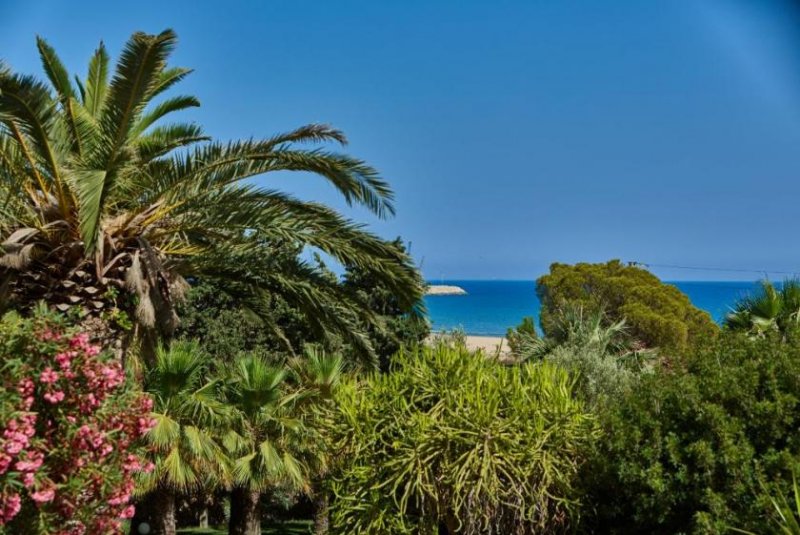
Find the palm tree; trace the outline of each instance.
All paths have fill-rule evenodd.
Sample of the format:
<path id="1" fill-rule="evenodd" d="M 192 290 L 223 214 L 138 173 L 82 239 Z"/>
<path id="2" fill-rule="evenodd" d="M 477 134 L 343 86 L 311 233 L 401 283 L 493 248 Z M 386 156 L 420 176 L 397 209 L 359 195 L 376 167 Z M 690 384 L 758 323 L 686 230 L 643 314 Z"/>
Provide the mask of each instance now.
<path id="1" fill-rule="evenodd" d="M 246 355 L 240 356 L 230 371 L 225 390 L 227 402 L 234 411 L 232 430 L 226 434 L 224 442 L 233 462 L 233 481 L 230 498 L 229 533 L 233 535 L 260 535 L 260 496 L 265 490 L 278 485 L 284 485 L 292 489 L 307 489 L 307 469 L 292 447 L 299 444 L 310 445 L 302 420 L 294 417 L 292 407 L 297 398 L 289 393 L 285 384 L 286 370 L 281 367 L 272 366 L 259 356 Z"/>
<path id="2" fill-rule="evenodd" d="M 784 337 L 792 328 L 800 325 L 800 279 L 787 279 L 778 289 L 769 281 L 762 281 L 758 292 L 754 295 L 743 298 L 735 306 L 725 319 L 725 326 L 731 330 L 746 332 L 753 337 L 762 337 L 771 332 L 778 333 Z"/>
<path id="3" fill-rule="evenodd" d="M 318 175 L 333 185 L 348 202 L 363 205 L 380 218 L 394 214 L 392 191 L 376 170 L 361 160 L 322 148 L 303 148 L 301 144 L 346 144 L 343 132 L 325 125 L 312 124 L 265 139 L 225 142 L 208 139 L 197 124 L 167 122 L 172 113 L 200 105 L 193 96 L 160 97 L 189 74 L 189 69 L 168 66 L 168 58 L 177 43 L 175 33 L 169 29 L 157 35 L 132 34 L 110 76 L 108 55 L 102 43 L 94 53 L 85 79 L 72 79 L 52 48 L 41 38 L 37 43 L 49 85 L 0 67 L 0 304 L 24 307 L 42 298 L 61 311 L 76 310 L 98 338 L 112 340 L 121 347 L 119 328 L 133 321 L 134 333 L 151 340 L 171 333 L 178 320 L 174 307 L 186 287 L 186 278 L 206 278 L 236 285 L 235 291 L 256 298 L 266 292 L 277 292 L 323 327 L 360 341 L 358 345 L 369 355 L 372 348 L 351 322 L 336 318 L 353 316 L 368 320 L 372 317 L 342 290 L 318 284 L 311 267 L 299 261 L 284 273 L 239 262 L 265 259 L 264 243 L 290 243 L 322 249 L 342 263 L 373 271 L 404 304 L 418 303 L 422 291 L 408 255 L 321 204 L 299 200 L 278 191 L 255 186 L 248 179 L 276 171 L 301 171 Z"/>
<path id="4" fill-rule="evenodd" d="M 293 372 L 304 402 L 298 407 L 307 415 L 306 428 L 321 434 L 323 429 L 330 429 L 331 425 L 330 419 L 332 406 L 333 396 L 341 381 L 343 374 L 343 361 L 341 355 L 329 355 L 315 347 L 309 345 L 305 350 L 304 358 L 294 359 L 290 364 L 290 368 Z M 314 449 L 305 457 L 309 459 L 310 479 L 309 489 L 313 507 L 314 535 L 324 535 L 328 533 L 330 520 L 329 491 L 323 486 L 323 480 L 328 471 L 328 453 L 323 446 L 327 441 L 317 440 L 311 445 Z"/>
<path id="5" fill-rule="evenodd" d="M 219 439 L 231 413 L 218 397 L 219 382 L 208 378 L 209 365 L 208 358 L 194 342 L 180 341 L 172 344 L 169 349 L 158 348 L 155 363 L 146 378 L 145 388 L 153 396 L 155 425 L 146 436 L 153 452 L 154 470 L 141 476 L 137 492 L 144 498 L 131 525 L 133 534 L 141 522 L 147 521 L 155 528 L 155 532 L 170 535 L 175 533 L 175 502 L 177 493 L 187 493 L 227 483 L 230 473 L 228 458 Z"/>

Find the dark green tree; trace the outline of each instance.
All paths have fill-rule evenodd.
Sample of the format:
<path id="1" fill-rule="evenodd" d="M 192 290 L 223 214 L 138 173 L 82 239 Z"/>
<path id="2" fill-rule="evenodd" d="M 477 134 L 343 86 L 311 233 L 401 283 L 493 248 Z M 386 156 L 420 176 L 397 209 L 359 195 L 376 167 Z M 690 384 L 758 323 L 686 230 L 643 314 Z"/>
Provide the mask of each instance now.
<path id="1" fill-rule="evenodd" d="M 615 323 L 624 320 L 628 334 L 649 348 L 660 348 L 668 352 L 681 352 L 698 343 L 715 337 L 719 330 L 708 314 L 693 306 L 688 297 L 675 287 L 664 283 L 648 271 L 632 266 L 626 266 L 616 259 L 603 264 L 580 263 L 573 265 L 554 263 L 550 268 L 550 273 L 537 279 L 537 294 L 542 304 L 540 322 L 546 336 L 558 330 L 559 309 L 566 307 L 580 307 L 588 314 L 598 311 L 604 311 L 605 321 Z"/>
<path id="2" fill-rule="evenodd" d="M 376 321 L 363 326 L 366 330 L 377 355 L 382 369 L 387 369 L 391 358 L 401 347 L 408 347 L 421 343 L 430 333 L 430 327 L 423 302 L 409 303 L 397 298 L 396 294 L 382 280 L 374 271 L 366 270 L 358 266 L 349 266 L 346 271 L 343 280 L 343 287 L 358 297 L 376 317 Z M 401 239 L 398 238 L 389 244 L 406 254 L 406 249 Z M 417 284 L 424 286 L 424 281 L 419 271 L 417 271 Z"/>

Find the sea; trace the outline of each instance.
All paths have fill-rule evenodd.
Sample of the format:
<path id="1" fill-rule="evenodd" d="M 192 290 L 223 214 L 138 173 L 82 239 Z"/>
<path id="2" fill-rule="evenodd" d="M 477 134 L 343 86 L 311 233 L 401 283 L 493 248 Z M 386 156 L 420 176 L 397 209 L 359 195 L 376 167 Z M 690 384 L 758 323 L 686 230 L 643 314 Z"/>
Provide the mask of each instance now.
<path id="1" fill-rule="evenodd" d="M 533 316 L 538 326 L 538 313 L 540 306 L 535 290 L 535 281 L 517 280 L 436 280 L 429 284 L 455 285 L 464 289 L 468 295 L 425 296 L 433 331 L 451 331 L 456 329 L 472 335 L 503 336 L 508 328 L 518 325 L 525 316 Z M 675 286 L 688 296 L 695 306 L 707 312 L 720 323 L 738 300 L 757 289 L 758 282 L 704 281 L 684 281 L 666 282 Z"/>

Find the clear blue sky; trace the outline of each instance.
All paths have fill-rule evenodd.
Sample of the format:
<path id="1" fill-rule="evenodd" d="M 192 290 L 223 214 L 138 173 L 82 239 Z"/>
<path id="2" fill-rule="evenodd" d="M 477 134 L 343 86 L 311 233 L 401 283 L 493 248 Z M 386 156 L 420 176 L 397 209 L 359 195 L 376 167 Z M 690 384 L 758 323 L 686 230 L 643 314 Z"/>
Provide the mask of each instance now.
<path id="1" fill-rule="evenodd" d="M 789 1 L 582 1 L 384 2 L 316 1 L 59 2 L 0 0 L 0 56 L 20 71 L 40 73 L 33 36 L 42 34 L 55 46 L 71 69 L 84 73 L 89 55 L 101 38 L 115 55 L 131 32 L 175 28 L 181 40 L 174 63 L 197 69 L 181 90 L 198 95 L 204 106 L 191 114 L 213 135 L 222 138 L 261 137 L 308 122 L 329 122 L 345 130 L 352 142 L 348 150 L 380 168 L 397 192 L 398 216 L 378 223 L 363 210 L 347 210 L 385 237 L 404 236 L 428 278 L 535 278 L 552 262 L 600 261 L 615 257 L 664 264 L 800 271 L 798 240 L 800 187 L 800 14 Z M 295 174 L 268 182 L 300 195 L 344 207 L 327 185 Z M 746 279 L 757 274 L 682 271 L 662 268 L 653 270 L 666 279 Z"/>

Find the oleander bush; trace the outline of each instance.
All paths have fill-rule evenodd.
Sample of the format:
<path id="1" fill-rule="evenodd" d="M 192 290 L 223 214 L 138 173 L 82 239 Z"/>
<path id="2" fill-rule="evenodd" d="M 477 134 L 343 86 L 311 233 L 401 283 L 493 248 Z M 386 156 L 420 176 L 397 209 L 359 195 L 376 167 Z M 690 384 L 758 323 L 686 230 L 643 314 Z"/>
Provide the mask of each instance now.
<path id="1" fill-rule="evenodd" d="M 586 474 L 586 531 L 600 533 L 722 533 L 733 527 L 763 533 L 774 511 L 763 491 L 764 484 L 775 484 L 788 496 L 792 473 L 800 467 L 800 343 L 795 333 L 786 344 L 778 336 L 757 340 L 729 332 L 712 346 L 700 349 L 687 356 L 681 365 L 642 376 L 633 389 L 613 406 L 599 414 L 605 432 Z"/>
<path id="2" fill-rule="evenodd" d="M 130 502 L 136 473 L 147 469 L 139 441 L 151 426 L 150 411 L 153 403 L 127 380 L 118 361 L 88 342 L 88 335 L 68 329 L 62 319 L 39 308 L 32 318 L 24 319 L 14 313 L 7 313 L 0 322 L 0 427 L 0 532 L 11 535 L 48 534 L 74 535 L 121 532 L 123 520 L 134 515 Z"/>
<path id="3" fill-rule="evenodd" d="M 464 533 L 502 533 L 559 532 L 568 530 L 579 512 L 574 481 L 589 445 L 597 437 L 594 419 L 572 394 L 573 382 L 565 371 L 546 363 L 529 363 L 518 366 L 505 366 L 458 346 L 440 345 L 397 353 L 390 373 L 343 385 L 337 395 L 338 408 L 330 430 L 333 451 L 340 452 L 331 476 L 334 493 L 332 524 L 338 533 Z"/>

